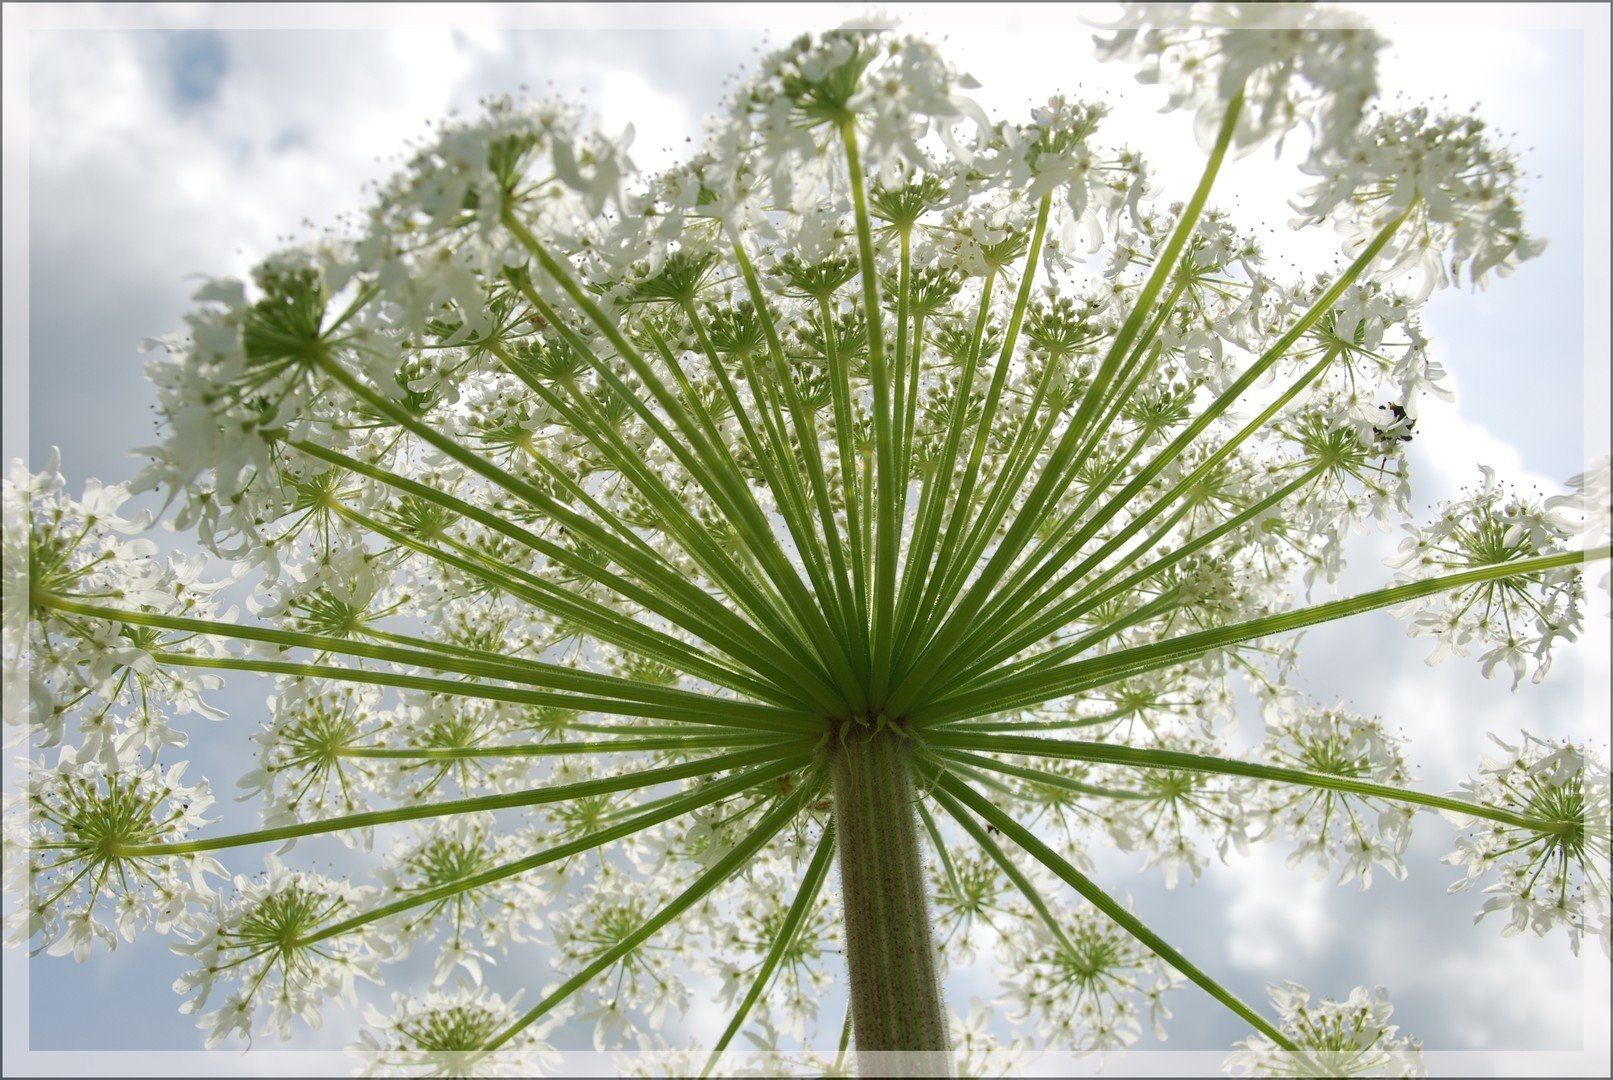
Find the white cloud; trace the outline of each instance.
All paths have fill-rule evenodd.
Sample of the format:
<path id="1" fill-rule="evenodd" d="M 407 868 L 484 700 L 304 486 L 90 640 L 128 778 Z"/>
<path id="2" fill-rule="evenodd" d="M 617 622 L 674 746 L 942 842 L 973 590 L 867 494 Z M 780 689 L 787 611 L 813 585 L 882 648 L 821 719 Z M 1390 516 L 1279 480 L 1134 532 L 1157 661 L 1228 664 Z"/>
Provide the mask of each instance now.
<path id="1" fill-rule="evenodd" d="M 601 90 L 595 100 L 600 124 L 605 132 L 614 135 L 631 125 L 636 134 L 629 154 L 642 171 L 653 172 L 674 165 L 689 150 L 684 141 L 696 133 L 695 119 L 688 102 L 658 90 L 642 76 L 631 71 L 613 70 L 600 75 Z"/>
<path id="2" fill-rule="evenodd" d="M 1228 873 L 1217 875 L 1216 883 L 1227 904 L 1227 921 L 1231 928 L 1225 943 L 1226 956 L 1233 964 L 1260 973 L 1306 971 L 1339 930 L 1338 914 L 1330 901 L 1336 889 L 1329 880 L 1317 880 L 1310 872 L 1287 869 L 1281 845 L 1267 845 L 1254 849 L 1247 858 L 1239 858 Z"/>

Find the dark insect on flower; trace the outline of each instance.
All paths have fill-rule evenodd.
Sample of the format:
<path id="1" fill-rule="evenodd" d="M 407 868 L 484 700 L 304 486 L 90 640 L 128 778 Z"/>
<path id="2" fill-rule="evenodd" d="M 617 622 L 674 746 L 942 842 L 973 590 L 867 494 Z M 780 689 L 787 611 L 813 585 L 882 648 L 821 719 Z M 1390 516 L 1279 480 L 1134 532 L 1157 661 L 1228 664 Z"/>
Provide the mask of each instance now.
<path id="1" fill-rule="evenodd" d="M 1416 422 L 1402 405 L 1393 403 L 1379 407 L 1379 412 L 1388 414 L 1388 423 L 1383 427 L 1373 426 L 1373 432 L 1380 443 L 1398 442 L 1403 444 L 1412 441 L 1415 431 Z"/>

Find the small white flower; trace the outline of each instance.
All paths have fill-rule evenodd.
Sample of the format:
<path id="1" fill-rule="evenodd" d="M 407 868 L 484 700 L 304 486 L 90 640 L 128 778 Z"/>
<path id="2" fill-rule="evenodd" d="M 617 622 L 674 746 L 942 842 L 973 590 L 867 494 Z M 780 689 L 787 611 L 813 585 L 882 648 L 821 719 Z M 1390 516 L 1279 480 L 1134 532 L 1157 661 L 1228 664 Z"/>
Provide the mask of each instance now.
<path id="1" fill-rule="evenodd" d="M 321 1005 L 332 997 L 350 1004 L 355 998 L 355 978 L 379 983 L 375 934 L 371 923 L 316 942 L 307 941 L 316 933 L 373 905 L 373 891 L 314 874 L 290 870 L 273 855 L 265 857 L 266 873 L 255 880 L 237 874 L 231 898 L 217 897 L 211 910 L 189 914 L 181 929 L 181 939 L 170 947 L 200 965 L 176 979 L 173 989 L 188 997 L 180 1011 L 192 1014 L 203 1010 L 217 981 L 236 986 L 221 1007 L 198 1018 L 198 1027 L 211 1028 L 210 1047 L 235 1032 L 250 1038 L 253 1019 L 265 1003 L 270 1010 L 261 1032 L 289 1040 L 294 1016 L 315 1029 L 321 1024 Z"/>
<path id="2" fill-rule="evenodd" d="M 1125 1050 L 1140 1038 L 1145 1007 L 1151 1024 L 1167 1014 L 1161 992 L 1179 986 L 1180 978 L 1126 932 L 1098 911 L 1085 907 L 1057 912 L 1058 931 L 1033 921 L 1029 935 L 1016 935 L 1012 960 L 1015 976 L 1005 983 L 1005 1001 L 1013 1019 L 1033 1018 L 1040 1033 L 1058 1045 L 1084 1052 Z"/>

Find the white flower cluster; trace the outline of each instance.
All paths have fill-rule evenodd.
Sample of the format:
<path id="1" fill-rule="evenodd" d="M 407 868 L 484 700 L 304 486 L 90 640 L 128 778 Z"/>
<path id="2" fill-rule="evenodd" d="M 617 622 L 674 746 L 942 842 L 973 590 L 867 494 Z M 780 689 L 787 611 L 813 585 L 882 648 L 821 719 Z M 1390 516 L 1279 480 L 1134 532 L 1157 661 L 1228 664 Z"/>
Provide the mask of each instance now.
<path id="1" fill-rule="evenodd" d="M 1250 802 L 1251 818 L 1261 826 L 1261 837 L 1277 832 L 1298 843 L 1288 858 L 1290 867 L 1313 861 L 1320 877 L 1339 867 L 1339 884 L 1359 878 L 1363 889 L 1368 888 L 1375 865 L 1399 880 L 1406 876 L 1403 856 L 1411 836 L 1412 807 L 1349 792 L 1270 782 L 1259 787 Z M 1263 763 L 1396 787 L 1408 787 L 1411 777 L 1402 752 L 1403 738 L 1385 729 L 1380 719 L 1361 716 L 1341 706 L 1330 708 L 1307 707 L 1287 697 L 1268 713 L 1267 727 L 1259 755 Z"/>
<path id="2" fill-rule="evenodd" d="M 1171 1014 L 1164 994 L 1180 986 L 1181 978 L 1106 916 L 1088 907 L 1057 910 L 1058 931 L 1036 921 L 1031 932 L 1012 940 L 1012 967 L 1017 973 L 1006 985 L 1005 1002 L 1012 1020 L 1032 1019 L 1039 1034 L 1051 1045 L 1081 1051 L 1104 1052 L 1125 1050 L 1139 1041 L 1146 1021 L 1156 1038 L 1164 1038 L 1164 1022 Z"/>
<path id="3" fill-rule="evenodd" d="M 96 761 L 77 762 L 74 747 L 65 747 L 55 767 L 36 762 L 28 773 L 26 794 L 8 797 L 5 811 L 6 889 L 22 902 L 6 919 L 7 944 L 33 943 L 34 950 L 86 960 L 97 938 L 111 948 L 147 929 L 167 934 L 187 911 L 213 898 L 209 876 L 224 876 L 223 868 L 207 854 L 163 851 L 205 824 L 212 799 L 206 783 L 184 784 L 185 763 L 166 768 L 131 766 L 110 772 Z"/>
<path id="4" fill-rule="evenodd" d="M 1519 186 L 1522 179 L 1515 155 L 1493 143 L 1483 120 L 1472 114 L 1434 116 L 1420 106 L 1405 112 L 1377 115 L 1347 152 L 1308 166 L 1319 179 L 1295 204 L 1303 224 L 1330 218 L 1358 249 L 1395 221 L 1401 222 L 1385 250 L 1378 278 L 1384 281 L 1411 270 L 1420 270 L 1419 295 L 1465 281 L 1476 288 L 1485 285 L 1491 273 L 1507 277 L 1519 263 L 1539 255 L 1546 245 L 1524 229 Z"/>
<path id="5" fill-rule="evenodd" d="M 450 991 L 432 991 L 423 995 L 391 994 L 391 1009 L 385 1012 L 371 1004 L 364 1009 L 366 1027 L 348 1049 L 363 1062 L 353 1074 L 363 1076 L 430 1076 L 461 1077 L 546 1075 L 559 1067 L 562 1060 L 545 1038 L 559 1021 L 558 1017 L 527 1028 L 498 1051 L 486 1051 L 485 1046 L 517 1018 L 521 993 L 507 1001 L 489 990 L 462 986 Z"/>
<path id="6" fill-rule="evenodd" d="M 750 989 L 764 957 L 778 937 L 791 904 L 798 868 L 782 860 L 762 863 L 750 871 L 757 890 L 741 904 L 714 906 L 705 913 L 712 931 L 713 952 L 695 959 L 697 967 L 720 979 L 719 1000 L 732 1009 Z M 826 891 L 798 926 L 777 967 L 768 991 L 752 1010 L 760 1025 L 780 1040 L 806 1046 L 808 1029 L 818 1022 L 820 1003 L 833 981 L 832 973 L 816 961 L 819 956 L 842 949 L 837 900 Z"/>
<path id="7" fill-rule="evenodd" d="M 1605 954 L 1609 951 L 1610 829 L 1609 773 L 1607 763 L 1582 744 L 1541 738 L 1524 732 L 1515 746 L 1491 735 L 1500 752 L 1483 760 L 1478 775 L 1463 784 L 1456 796 L 1510 812 L 1520 820 L 1507 822 L 1447 812 L 1465 830 L 1444 862 L 1463 868 L 1465 876 L 1450 887 L 1452 892 L 1480 889 L 1486 898 L 1476 920 L 1500 911 L 1510 919 L 1504 933 L 1511 935 L 1527 930 L 1541 937 L 1561 926 L 1577 954 L 1582 936 L 1597 937 Z"/>
<path id="8" fill-rule="evenodd" d="M 1098 37 L 1101 59 L 1122 58 L 1139 64 L 1138 82 L 1167 86 L 1170 92 L 1166 109 L 1192 109 L 1201 144 L 1208 149 L 1223 121 L 1228 102 L 1241 95 L 1245 103 L 1237 123 L 1235 146 L 1252 147 L 1303 125 L 1312 133 L 1312 160 L 1349 149 L 1366 106 L 1377 90 L 1377 54 L 1385 42 L 1357 17 L 1334 6 L 1299 3 L 1127 3 L 1109 38 Z"/>
<path id="9" fill-rule="evenodd" d="M 1191 883 L 1196 883 L 1208 861 L 1201 845 L 1209 842 L 1223 861 L 1231 851 L 1248 852 L 1250 819 L 1239 785 L 1193 770 L 1151 769 L 1125 777 L 1111 775 L 1114 785 L 1133 797 L 1117 799 L 1112 803 L 1106 825 L 1121 850 L 1146 852 L 1144 867 L 1160 867 L 1167 888 L 1175 888 L 1185 870 Z M 1167 744 L 1172 748 L 1203 755 L 1215 746 L 1209 739 L 1185 737 Z"/>
<path id="10" fill-rule="evenodd" d="M 1318 380 L 1323 413 L 1339 428 L 1346 427 L 1358 436 L 1354 445 L 1335 434 L 1335 445 L 1313 451 L 1327 466 L 1327 477 L 1340 487 L 1346 477 L 1352 482 L 1338 500 L 1368 503 L 1349 517 L 1353 523 L 1370 516 L 1381 524 L 1408 512 L 1409 485 L 1402 450 L 1415 437 L 1421 397 L 1428 393 L 1447 401 L 1453 399 L 1443 366 L 1432 356 L 1419 316 L 1419 305 L 1403 295 L 1372 282 L 1353 283 L 1334 310 L 1320 320 L 1312 333 L 1311 356 L 1333 350 L 1342 362 L 1326 366 Z M 1330 282 L 1326 279 L 1311 285 L 1311 296 L 1319 294 Z"/>
<path id="11" fill-rule="evenodd" d="M 356 980 L 379 982 L 378 966 L 385 948 L 369 927 L 315 941 L 313 934 L 368 905 L 376 891 L 307 871 L 292 870 L 273 855 L 265 857 L 265 873 L 252 878 L 236 874 L 230 896 L 217 895 L 209 909 L 189 913 L 179 928 L 180 939 L 170 947 L 198 965 L 175 980 L 174 991 L 188 996 L 180 1011 L 199 1013 L 218 989 L 225 987 L 223 1003 L 198 1017 L 198 1026 L 210 1029 L 206 1046 L 212 1049 L 234 1033 L 250 1040 L 256 1019 L 268 1007 L 261 1031 L 288 1040 L 293 1017 L 313 1028 L 321 1026 L 321 1004 L 332 998 L 351 1004 L 356 1000 Z"/>
<path id="12" fill-rule="evenodd" d="M 553 894 L 553 883 L 542 874 L 505 876 L 400 914 L 380 931 L 394 942 L 392 957 L 397 960 L 438 937 L 433 986 L 440 987 L 460 968 L 474 985 L 482 985 L 484 964 L 491 966 L 512 944 L 531 941 Z M 401 899 L 484 875 L 531 852 L 539 838 L 537 832 L 498 832 L 496 822 L 487 817 L 460 815 L 444 821 L 418 825 L 396 839 L 376 877 L 383 896 Z"/>
<path id="13" fill-rule="evenodd" d="M 1011 933 L 1016 920 L 1022 917 L 1017 900 L 999 866 L 984 853 L 965 850 L 931 866 L 933 915 L 942 951 L 949 962 L 964 965 L 973 964 L 982 950 L 989 951 L 1003 935 Z"/>
<path id="14" fill-rule="evenodd" d="M 244 799 L 262 796 L 264 824 L 274 826 L 356 812 L 368 808 L 371 794 L 382 786 L 384 762 L 354 755 L 381 744 L 380 735 L 389 728 L 388 719 L 381 711 L 378 687 L 323 683 L 318 680 L 296 680 L 268 701 L 269 721 L 251 737 L 261 746 L 261 765 L 242 776 L 238 783 Z"/>
<path id="15" fill-rule="evenodd" d="M 1240 785 L 1202 773 L 1169 769 L 1135 770 L 1092 766 L 1072 761 L 1035 760 L 1040 778 L 1015 783 L 1013 791 L 1025 808 L 1026 819 L 1055 831 L 1061 853 L 1079 867 L 1090 864 L 1086 851 L 1094 828 L 1102 828 L 1120 849 L 1141 854 L 1143 868 L 1159 868 L 1168 888 L 1175 888 L 1184 874 L 1195 883 L 1208 863 L 1208 848 L 1224 860 L 1232 851 L 1247 851 L 1250 820 Z M 1215 754 L 1231 717 L 1226 696 L 1232 689 L 1207 669 L 1158 673 L 1118 683 L 1073 704 L 998 724 L 1002 730 L 1034 732 L 1059 731 L 1118 745 Z M 990 928 L 1001 922 L 1003 880 L 987 862 L 955 859 L 956 881 L 937 876 L 938 898 L 952 914 L 960 932 L 948 940 L 967 954 L 973 952 L 976 925 L 965 914 Z"/>
<path id="16" fill-rule="evenodd" d="M 1576 640 L 1582 620 L 1583 583 L 1577 567 L 1569 566 L 1485 581 L 1410 602 L 1402 609 L 1410 635 L 1435 637 L 1437 643 L 1428 663 L 1482 649 L 1478 659 L 1487 678 L 1501 664 L 1511 669 L 1514 688 L 1529 674 L 1538 682 L 1549 667 L 1555 643 Z M 1525 496 L 1498 480 L 1492 468 L 1484 467 L 1482 484 L 1457 501 L 1440 503 L 1436 518 L 1427 524 L 1407 524 L 1398 553 L 1387 561 L 1399 570 L 1397 580 L 1408 582 L 1436 574 L 1495 566 L 1520 559 L 1566 552 L 1573 532 L 1538 499 Z"/>
<path id="17" fill-rule="evenodd" d="M 951 67 L 931 42 L 916 37 L 889 35 L 874 29 L 847 27 L 819 35 L 805 35 L 765 59 L 757 77 L 735 98 L 732 115 L 737 127 L 721 145 L 736 145 L 735 134 L 760 139 L 774 184 L 787 183 L 784 172 L 793 164 L 809 164 L 819 156 L 812 128 L 854 123 L 865 129 L 871 172 L 889 183 L 903 164 L 923 168 L 933 161 L 922 144 L 933 133 L 967 165 L 969 151 L 952 129 L 969 120 L 978 134 L 990 125 L 983 111 L 961 92 L 980 85 Z"/>
<path id="18" fill-rule="evenodd" d="M 201 696 L 213 680 L 185 668 L 159 664 L 153 657 L 168 650 L 209 656 L 215 644 L 139 624 L 83 616 L 53 602 L 117 608 L 166 615 L 208 616 L 217 612 L 213 597 L 222 584 L 202 581 L 203 557 L 162 557 L 152 541 L 130 535 L 148 526 L 150 517 L 125 518 L 118 512 L 129 495 L 124 487 L 88 482 L 82 499 L 67 497 L 55 453 L 42 472 L 30 474 L 17 464 L 5 482 L 5 638 L 6 720 L 28 724 L 26 734 L 36 747 L 71 749 L 74 763 L 101 762 L 112 768 L 154 762 L 162 748 L 186 744 L 174 721 L 190 713 L 216 719 L 224 715 L 206 704 Z"/>
<path id="19" fill-rule="evenodd" d="M 1389 1023 L 1393 1010 L 1383 987 L 1356 987 L 1343 1002 L 1324 997 L 1313 1005 L 1310 990 L 1291 982 L 1270 987 L 1282 1034 L 1292 1041 L 1296 1049 L 1284 1049 L 1264 1034 L 1239 1042 L 1239 1049 L 1226 1060 L 1225 1067 L 1233 1076 L 1350 1077 L 1359 1076 L 1418 1077 L 1428 1075 L 1418 1040 L 1398 1035 L 1398 1026 Z"/>
<path id="20" fill-rule="evenodd" d="M 624 958 L 608 977 L 595 983 L 580 996 L 576 1015 L 592 1030 L 594 1050 L 617 1048 L 628 1042 L 642 1017 L 651 1031 L 660 1031 L 671 1013 L 680 1015 L 688 1008 L 690 988 L 677 971 L 678 965 L 690 962 L 699 954 L 696 931 L 683 927 L 663 935 Z M 574 968 L 593 960 L 643 923 L 658 907 L 656 895 L 636 883 L 631 886 L 625 873 L 607 865 L 562 909 L 552 912 L 543 940 Z"/>

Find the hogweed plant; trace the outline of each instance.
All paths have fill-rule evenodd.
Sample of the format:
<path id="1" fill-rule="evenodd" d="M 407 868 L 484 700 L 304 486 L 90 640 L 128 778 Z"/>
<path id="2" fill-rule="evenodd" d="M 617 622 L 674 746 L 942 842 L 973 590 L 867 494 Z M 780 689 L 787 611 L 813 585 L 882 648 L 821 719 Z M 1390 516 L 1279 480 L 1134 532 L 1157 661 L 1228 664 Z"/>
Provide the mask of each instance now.
<path id="1" fill-rule="evenodd" d="M 670 1058 L 673 1073 L 741 1068 L 739 1035 L 759 1050 L 839 1044 L 807 1069 L 919 1075 L 1006 1068 L 1033 1046 L 1096 1052 L 1130 1047 L 1190 983 L 1248 1026 L 1227 1067 L 1252 1074 L 1418 1073 L 1418 1043 L 1398 1033 L 1381 987 L 1325 999 L 1285 982 L 1267 1004 L 1243 1001 L 1089 875 L 1092 842 L 1140 852 L 1174 884 L 1230 850 L 1269 838 L 1340 881 L 1403 874 L 1409 835 L 1434 810 L 1453 824 L 1453 878 L 1516 931 L 1608 939 L 1608 769 L 1586 745 L 1506 732 L 1471 784 L 1447 795 L 1417 789 L 1409 747 L 1391 725 L 1288 688 L 1298 630 L 1387 608 L 1435 648 L 1534 679 L 1581 624 L 1583 564 L 1609 557 L 1607 459 L 1548 500 L 1490 481 L 1421 524 L 1410 520 L 1407 454 L 1422 394 L 1445 392 L 1417 313 L 1432 291 L 1506 274 L 1542 249 L 1520 221 L 1518 164 L 1475 117 L 1375 104 L 1377 35 L 1330 10 L 1172 4 L 1131 8 L 1098 42 L 1190 115 L 1205 161 L 1192 191 L 1158 193 L 1140 154 L 1101 142 L 1104 107 L 1056 97 L 1020 124 L 991 121 L 929 42 L 861 28 L 804 37 L 765 59 L 689 163 L 646 181 L 569 106 L 492 100 L 478 119 L 444 124 L 376 194 L 367 219 L 199 290 L 194 311 L 150 366 L 163 434 L 135 483 L 67 496 L 56 468 L 15 471 L 6 492 L 6 679 L 32 768 L 6 811 L 11 942 L 79 959 L 145 932 L 167 934 L 192 967 L 175 985 L 212 1046 L 268 1032 L 288 1039 L 420 949 L 435 956 L 432 979 L 363 1009 L 366 1070 L 464 1074 L 552 1067 L 551 1033 L 566 1018 L 589 1025 L 596 1049 L 667 1048 L 662 1025 L 690 1005 L 690 974 L 713 976 L 731 1017 L 715 1042 Z M 1337 265 L 1286 275 L 1213 202 L 1228 158 L 1306 139 L 1296 227 L 1338 231 Z M 224 836 L 209 826 L 210 788 L 176 760 L 200 719 L 237 725 L 262 828 Z M 1349 533 L 1399 525 L 1406 535 L 1383 588 L 1321 603 L 1308 596 L 1338 576 Z M 959 1019 L 942 1000 L 942 973 L 986 948 L 1004 969 L 1004 997 Z M 203 554 L 163 558 L 119 505 L 151 489 Z M 482 980 L 512 942 L 540 942 L 554 961 L 508 1001 Z M 263 716 L 224 720 L 206 698 L 235 672 L 275 677 Z M 1260 699 L 1267 735 L 1254 759 L 1231 754 L 1226 735 L 1240 685 Z M 359 880 L 295 863 L 297 840 L 344 841 Z M 847 1015 L 819 1012 L 845 957 Z M 990 1033 L 998 1013 L 1025 1031 L 1004 1043 Z"/>

